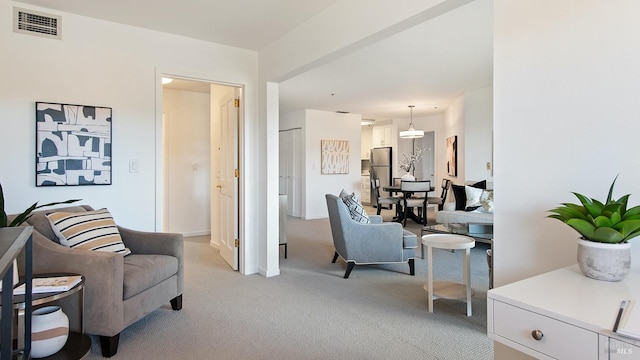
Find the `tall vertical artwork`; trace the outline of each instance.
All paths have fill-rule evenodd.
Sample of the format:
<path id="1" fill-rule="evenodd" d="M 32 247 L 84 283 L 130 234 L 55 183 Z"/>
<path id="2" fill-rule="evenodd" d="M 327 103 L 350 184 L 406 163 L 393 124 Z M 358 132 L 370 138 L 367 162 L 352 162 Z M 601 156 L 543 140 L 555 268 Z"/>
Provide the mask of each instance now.
<path id="1" fill-rule="evenodd" d="M 110 185 L 112 180 L 111 166 L 112 162 L 111 135 L 112 125 L 112 109 L 104 107 L 36 102 L 36 186 L 106 185 Z"/>
<path id="2" fill-rule="evenodd" d="M 321 174 L 349 174 L 349 141 L 345 140 L 321 140 Z"/>
<path id="3" fill-rule="evenodd" d="M 451 136 L 446 139 L 446 145 L 447 167 L 448 175 L 453 176 L 457 176 L 457 136 Z"/>

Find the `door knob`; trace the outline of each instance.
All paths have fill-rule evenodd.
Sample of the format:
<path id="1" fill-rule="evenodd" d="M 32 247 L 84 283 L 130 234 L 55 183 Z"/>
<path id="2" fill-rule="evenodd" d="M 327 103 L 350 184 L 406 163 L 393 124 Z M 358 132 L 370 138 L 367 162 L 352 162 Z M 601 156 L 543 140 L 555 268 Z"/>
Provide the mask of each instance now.
<path id="1" fill-rule="evenodd" d="M 222 186 L 218 184 L 217 186 L 216 184 L 216 188 L 217 188 L 221 189 L 222 187 Z"/>

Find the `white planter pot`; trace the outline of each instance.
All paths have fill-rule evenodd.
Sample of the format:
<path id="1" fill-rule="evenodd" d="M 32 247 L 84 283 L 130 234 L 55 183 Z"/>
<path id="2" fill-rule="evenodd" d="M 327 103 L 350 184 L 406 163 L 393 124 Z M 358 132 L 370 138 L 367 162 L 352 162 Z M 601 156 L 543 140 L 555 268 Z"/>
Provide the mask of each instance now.
<path id="1" fill-rule="evenodd" d="M 620 281 L 626 277 L 630 271 L 631 260 L 630 243 L 615 244 L 601 243 L 578 239 L 578 249 L 577 256 L 578 264 L 582 272 L 588 277 L 599 280 L 610 281 Z"/>
<path id="2" fill-rule="evenodd" d="M 33 358 L 40 358 L 49 356 L 57 352 L 63 348 L 67 340 L 69 329 L 69 321 L 67 316 L 59 306 L 47 306 L 33 311 L 32 322 L 32 343 L 31 354 Z"/>

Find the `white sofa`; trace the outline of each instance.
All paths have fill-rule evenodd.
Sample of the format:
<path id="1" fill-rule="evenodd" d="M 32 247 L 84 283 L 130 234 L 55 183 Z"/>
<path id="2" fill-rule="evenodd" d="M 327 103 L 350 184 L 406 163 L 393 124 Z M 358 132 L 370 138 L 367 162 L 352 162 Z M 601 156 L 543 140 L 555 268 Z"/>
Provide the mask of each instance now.
<path id="1" fill-rule="evenodd" d="M 471 211 L 457 210 L 455 201 L 445 203 L 442 210 L 438 211 L 436 215 L 436 222 L 442 224 L 446 224 L 459 223 L 463 224 L 470 223 L 493 223 L 493 213 L 489 213 L 478 210 Z M 493 188 L 493 183 L 487 181 L 486 188 L 492 190 Z M 475 181 L 467 181 L 464 185 L 471 185 L 475 183 Z"/>
<path id="2" fill-rule="evenodd" d="M 444 204 L 443 210 L 437 212 L 436 217 L 436 222 L 441 224 L 460 223 L 493 223 L 493 213 L 487 213 L 477 210 L 471 211 L 455 210 L 455 203 L 451 202 Z"/>

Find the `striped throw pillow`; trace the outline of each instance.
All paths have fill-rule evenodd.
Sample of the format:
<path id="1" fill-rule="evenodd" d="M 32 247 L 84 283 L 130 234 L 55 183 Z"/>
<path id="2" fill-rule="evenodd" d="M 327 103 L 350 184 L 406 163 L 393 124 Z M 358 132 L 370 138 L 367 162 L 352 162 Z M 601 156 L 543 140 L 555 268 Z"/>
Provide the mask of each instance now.
<path id="1" fill-rule="evenodd" d="M 357 198 L 355 193 L 349 194 L 343 189 L 339 196 L 348 208 L 351 218 L 355 221 L 361 223 L 370 223 L 370 220 L 364 208 Z"/>
<path id="2" fill-rule="evenodd" d="M 96 211 L 68 213 L 62 212 L 55 212 L 47 215 L 54 231 L 58 237 L 61 244 L 71 248 L 119 253 L 126 255 L 132 252 L 125 247 L 114 220 L 107 209 L 94 210 Z"/>

